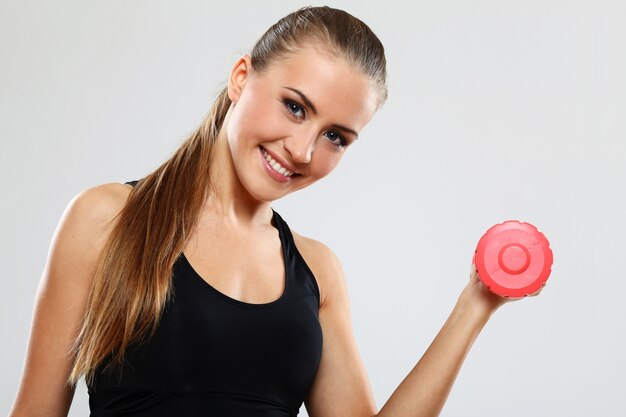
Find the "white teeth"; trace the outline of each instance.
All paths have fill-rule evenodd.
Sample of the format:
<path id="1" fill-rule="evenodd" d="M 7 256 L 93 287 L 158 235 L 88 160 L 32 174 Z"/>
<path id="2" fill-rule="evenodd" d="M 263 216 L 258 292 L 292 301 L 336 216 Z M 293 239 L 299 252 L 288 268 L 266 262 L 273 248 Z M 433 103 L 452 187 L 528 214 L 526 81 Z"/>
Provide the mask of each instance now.
<path id="1" fill-rule="evenodd" d="M 276 171 L 283 175 L 288 177 L 293 175 L 293 172 L 283 167 L 275 160 L 262 148 L 263 155 L 264 155 L 266 159 L 269 163 L 274 169 Z"/>

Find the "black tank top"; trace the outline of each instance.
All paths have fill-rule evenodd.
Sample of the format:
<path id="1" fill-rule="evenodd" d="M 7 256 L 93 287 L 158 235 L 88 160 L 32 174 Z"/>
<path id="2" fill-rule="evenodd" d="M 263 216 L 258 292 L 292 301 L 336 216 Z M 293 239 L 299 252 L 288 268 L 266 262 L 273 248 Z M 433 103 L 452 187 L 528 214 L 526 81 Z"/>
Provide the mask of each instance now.
<path id="1" fill-rule="evenodd" d="M 234 299 L 220 292 L 199 276 L 181 252 L 173 267 L 173 298 L 166 304 L 155 334 L 146 342 L 133 344 L 128 348 L 121 376 L 116 372 L 102 371 L 108 359 L 103 361 L 98 368 L 93 382 L 88 388 L 91 417 L 133 416 L 138 417 L 194 417 L 198 416 L 233 417 L 237 416 L 274 417 L 296 416 L 315 378 L 321 357 L 323 337 L 318 315 L 320 295 L 315 277 L 298 251 L 287 223 L 272 208 L 274 225 L 278 230 L 282 247 L 286 278 L 283 295 L 275 301 L 263 304 L 251 304 Z M 134 186 L 138 181 L 126 182 Z"/>

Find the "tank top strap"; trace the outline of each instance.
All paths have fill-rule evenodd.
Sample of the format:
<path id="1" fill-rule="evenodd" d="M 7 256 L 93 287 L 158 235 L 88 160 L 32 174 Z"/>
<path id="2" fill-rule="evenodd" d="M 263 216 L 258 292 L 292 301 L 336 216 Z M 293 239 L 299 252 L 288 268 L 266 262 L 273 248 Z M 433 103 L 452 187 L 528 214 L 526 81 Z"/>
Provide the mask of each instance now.
<path id="1" fill-rule="evenodd" d="M 284 237 L 285 245 L 286 243 L 290 254 L 295 246 L 291 232 L 289 227 L 285 220 L 281 217 L 279 213 L 272 208 L 273 217 L 275 224 L 279 231 L 280 235 Z"/>
<path id="2" fill-rule="evenodd" d="M 297 277 L 296 287 L 299 287 L 315 294 L 319 309 L 320 301 L 320 292 L 317 280 L 310 268 L 297 248 L 292 234 L 288 224 L 279 213 L 272 208 L 276 225 L 279 229 L 280 234 L 284 237 L 285 251 L 287 259 L 286 263 L 291 270 L 293 277 Z"/>
<path id="3" fill-rule="evenodd" d="M 125 184 L 128 184 L 134 187 L 138 182 L 140 180 L 135 180 L 131 181 L 125 182 Z"/>

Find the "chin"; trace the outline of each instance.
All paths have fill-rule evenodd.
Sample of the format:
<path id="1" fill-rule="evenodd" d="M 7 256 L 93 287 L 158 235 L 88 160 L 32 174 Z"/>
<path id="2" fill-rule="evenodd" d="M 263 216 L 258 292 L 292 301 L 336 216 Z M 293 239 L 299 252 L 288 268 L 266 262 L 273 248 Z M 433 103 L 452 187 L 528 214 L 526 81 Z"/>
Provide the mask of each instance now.
<path id="1" fill-rule="evenodd" d="M 291 193 L 292 189 L 285 193 L 285 190 L 281 191 L 277 189 L 272 190 L 272 188 L 264 184 L 254 183 L 247 187 L 244 186 L 250 196 L 255 200 L 262 202 L 271 202 L 277 200 L 286 195 Z"/>
<path id="2" fill-rule="evenodd" d="M 277 200 L 298 190 L 309 186 L 314 182 L 307 182 L 301 181 L 303 176 L 299 176 L 294 186 L 293 179 L 291 183 L 280 183 L 275 181 L 270 178 L 242 178 L 241 183 L 242 187 L 247 190 L 249 195 L 256 200 L 265 202 L 269 202 Z"/>

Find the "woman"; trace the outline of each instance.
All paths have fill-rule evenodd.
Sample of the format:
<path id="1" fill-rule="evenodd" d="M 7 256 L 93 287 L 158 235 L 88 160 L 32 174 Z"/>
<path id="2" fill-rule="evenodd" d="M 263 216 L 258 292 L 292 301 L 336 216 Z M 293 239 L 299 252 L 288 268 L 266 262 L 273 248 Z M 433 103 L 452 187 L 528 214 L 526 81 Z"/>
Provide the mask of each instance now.
<path id="1" fill-rule="evenodd" d="M 100 185 L 83 191 L 70 202 L 56 231 L 38 295 L 25 370 L 11 416 L 66 416 L 76 384 L 83 375 L 89 388 L 91 416 L 248 416 L 295 416 L 304 401 L 310 416 L 438 416 L 467 352 L 492 313 L 507 300 L 489 293 L 481 284 L 474 270 L 452 313 L 431 346 L 379 412 L 353 336 L 346 282 L 338 259 L 326 245 L 295 233 L 271 206 L 271 202 L 329 175 L 386 98 L 386 63 L 382 44 L 364 23 L 339 9 L 306 7 L 281 19 L 262 36 L 251 52 L 236 60 L 225 87 L 203 123 L 164 164 L 141 180 Z"/>

